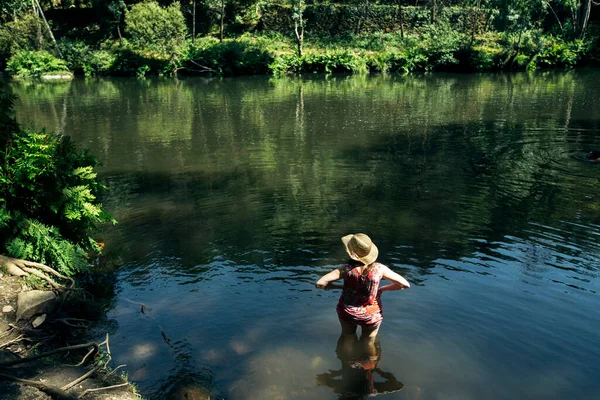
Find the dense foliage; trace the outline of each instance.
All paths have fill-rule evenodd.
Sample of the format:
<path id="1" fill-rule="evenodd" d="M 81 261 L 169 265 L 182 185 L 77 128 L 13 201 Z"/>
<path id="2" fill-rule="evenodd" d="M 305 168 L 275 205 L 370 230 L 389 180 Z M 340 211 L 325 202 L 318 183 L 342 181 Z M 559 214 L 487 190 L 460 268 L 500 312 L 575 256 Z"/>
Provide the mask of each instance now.
<path id="1" fill-rule="evenodd" d="M 69 72 L 65 61 L 57 58 L 46 51 L 41 51 L 21 50 L 11 57 L 7 64 L 6 70 L 16 77 L 24 78 L 39 77 L 46 74 L 61 73 Z"/>
<path id="2" fill-rule="evenodd" d="M 185 20 L 181 12 L 179 3 L 173 3 L 168 7 L 164 8 L 154 1 L 150 1 L 133 5 L 125 15 L 126 30 L 133 43 L 142 48 L 155 48 L 160 51 L 173 51 L 184 41 L 186 34 Z"/>
<path id="3" fill-rule="evenodd" d="M 368 1 L 346 0 L 341 2 L 292 0 L 177 0 L 145 1 L 123 0 L 41 1 L 39 8 L 24 7 L 21 1 L 0 0 L 3 16 L 0 20 L 0 65 L 28 51 L 45 50 L 66 61 L 67 67 L 75 73 L 144 76 L 148 74 L 202 73 L 223 74 L 289 73 L 322 71 L 381 72 L 432 70 L 470 71 L 567 67 L 598 63 L 598 20 L 600 8 L 593 0 L 388 0 Z M 43 17 L 52 20 L 47 25 Z"/>
<path id="4" fill-rule="evenodd" d="M 96 194 L 104 188 L 98 181 L 93 169 L 98 163 L 87 151 L 79 151 L 69 137 L 19 128 L 13 117 L 13 97 L 0 88 L 0 214 L 0 251 L 13 257 L 46 263 L 67 276 L 86 268 L 88 252 L 98 250 L 97 244 L 89 235 L 97 223 L 115 221 L 96 203 Z"/>

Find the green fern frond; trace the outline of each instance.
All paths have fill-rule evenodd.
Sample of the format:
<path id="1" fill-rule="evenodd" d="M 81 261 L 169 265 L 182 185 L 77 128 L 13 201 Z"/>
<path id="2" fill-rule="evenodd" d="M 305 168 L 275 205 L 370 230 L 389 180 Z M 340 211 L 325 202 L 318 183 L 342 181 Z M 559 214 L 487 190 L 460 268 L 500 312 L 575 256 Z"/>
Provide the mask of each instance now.
<path id="1" fill-rule="evenodd" d="M 96 179 L 97 175 L 93 170 L 93 166 L 84 166 L 86 167 L 81 167 L 73 169 L 73 175 L 74 175 L 82 179 L 89 180 L 91 180 Z"/>

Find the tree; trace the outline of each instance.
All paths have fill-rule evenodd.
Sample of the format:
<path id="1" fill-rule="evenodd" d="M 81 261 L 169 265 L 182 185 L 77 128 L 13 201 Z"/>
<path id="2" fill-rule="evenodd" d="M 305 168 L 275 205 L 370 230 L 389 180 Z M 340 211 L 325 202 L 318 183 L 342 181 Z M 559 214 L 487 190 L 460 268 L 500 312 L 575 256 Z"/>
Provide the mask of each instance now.
<path id="1" fill-rule="evenodd" d="M 219 37 L 221 43 L 224 37 L 224 28 L 225 12 L 225 8 L 227 3 L 226 0 L 206 0 L 206 5 L 211 12 L 218 15 L 219 21 Z"/>
<path id="2" fill-rule="evenodd" d="M 174 3 L 165 8 L 160 6 L 156 1 L 150 1 L 136 4 L 125 14 L 126 31 L 134 43 L 142 47 L 157 47 L 160 51 L 172 53 L 184 41 L 187 30 L 184 17 L 181 11 L 179 3 Z"/>
<path id="3" fill-rule="evenodd" d="M 302 58 L 303 52 L 303 43 L 304 37 L 305 21 L 303 17 L 303 14 L 306 7 L 305 0 L 292 0 L 292 16 L 294 23 L 294 31 L 297 43 L 298 56 Z"/>
<path id="4" fill-rule="evenodd" d="M 360 32 L 361 26 L 368 16 L 369 2 L 369 0 L 362 0 L 362 11 L 358 19 L 355 34 L 359 34 Z"/>

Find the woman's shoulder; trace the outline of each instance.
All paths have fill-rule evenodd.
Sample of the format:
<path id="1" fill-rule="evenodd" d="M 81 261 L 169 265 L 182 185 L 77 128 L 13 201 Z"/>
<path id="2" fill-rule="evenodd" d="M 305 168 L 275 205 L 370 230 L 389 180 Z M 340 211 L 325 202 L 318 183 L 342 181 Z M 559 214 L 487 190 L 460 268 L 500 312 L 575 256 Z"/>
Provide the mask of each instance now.
<path id="1" fill-rule="evenodd" d="M 377 262 L 375 262 L 373 266 L 373 268 L 377 270 L 378 272 L 383 273 L 384 270 L 388 268 L 387 266 L 381 263 Z"/>

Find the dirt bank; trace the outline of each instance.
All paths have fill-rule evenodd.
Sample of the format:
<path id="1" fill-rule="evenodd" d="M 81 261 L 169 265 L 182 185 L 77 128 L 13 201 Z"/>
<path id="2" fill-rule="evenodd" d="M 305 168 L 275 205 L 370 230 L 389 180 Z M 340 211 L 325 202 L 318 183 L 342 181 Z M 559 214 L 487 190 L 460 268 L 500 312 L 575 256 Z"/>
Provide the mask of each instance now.
<path id="1" fill-rule="evenodd" d="M 17 321 L 18 301 L 19 293 L 32 290 L 21 279 L 0 273 L 0 400 L 42 400 L 56 398 L 63 399 L 106 400 L 111 399 L 128 400 L 139 399 L 134 387 L 120 376 L 124 369 L 113 370 L 116 366 L 110 362 L 108 343 L 101 343 L 104 338 L 98 343 L 88 342 L 89 346 L 79 349 L 59 350 L 71 346 L 86 342 L 91 335 L 87 333 L 92 323 L 77 316 L 71 316 L 60 295 L 52 308 L 42 314 L 36 313 L 30 317 Z M 53 355 L 26 362 L 23 360 L 55 350 Z M 50 396 L 48 388 L 63 388 L 66 393 Z M 28 384 L 18 383 L 5 376 L 32 381 Z M 35 329 L 31 322 L 36 321 L 35 325 L 43 319 L 39 315 L 45 315 L 44 321 Z M 89 350 L 93 353 L 82 362 Z M 15 363 L 8 367 L 7 363 Z M 115 388 L 107 387 L 121 385 Z M 32 384 L 43 388 L 33 387 Z M 81 377 L 85 378 L 78 382 Z"/>

